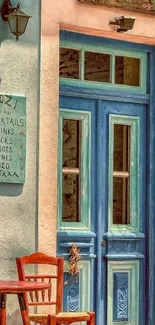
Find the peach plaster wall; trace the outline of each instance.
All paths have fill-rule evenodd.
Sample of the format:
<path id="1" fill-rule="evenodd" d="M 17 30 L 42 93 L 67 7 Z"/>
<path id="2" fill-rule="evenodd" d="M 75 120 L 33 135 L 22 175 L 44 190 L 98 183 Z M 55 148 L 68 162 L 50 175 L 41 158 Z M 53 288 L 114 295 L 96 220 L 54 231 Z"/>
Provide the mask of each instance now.
<path id="1" fill-rule="evenodd" d="M 57 212 L 57 149 L 58 127 L 58 122 L 59 76 L 59 32 L 60 28 L 89 34 L 141 43 L 151 44 L 155 44 L 155 17 L 147 15 L 120 10 L 110 9 L 103 7 L 83 5 L 74 0 L 47 0 L 42 1 L 41 20 L 41 65 L 40 88 L 40 111 L 39 168 L 39 195 L 38 238 L 38 249 L 50 254 L 56 254 L 56 234 Z M 125 34 L 115 33 L 109 25 L 109 21 L 122 15 L 136 16 L 136 22 L 132 31 Z"/>

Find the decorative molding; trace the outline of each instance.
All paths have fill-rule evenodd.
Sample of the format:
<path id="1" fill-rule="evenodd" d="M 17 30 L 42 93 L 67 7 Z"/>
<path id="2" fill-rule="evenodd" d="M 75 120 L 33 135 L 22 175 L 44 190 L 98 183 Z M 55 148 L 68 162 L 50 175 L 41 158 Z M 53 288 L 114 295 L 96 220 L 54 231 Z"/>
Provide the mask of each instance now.
<path id="1" fill-rule="evenodd" d="M 78 230 L 76 231 L 59 231 L 58 234 L 58 238 L 64 239 L 68 239 L 71 240 L 73 238 L 78 239 L 76 238 L 80 239 L 79 238 L 83 240 L 85 239 L 89 239 L 94 238 L 96 237 L 96 233 L 89 231 L 79 232 Z"/>
<path id="2" fill-rule="evenodd" d="M 61 108 L 59 115 L 59 145 L 58 143 L 59 148 L 58 171 L 58 226 L 58 230 L 64 231 L 67 230 L 77 231 L 79 230 L 90 231 L 90 195 L 91 189 L 90 182 L 90 168 L 91 146 L 91 112 L 73 110 L 69 109 L 65 109 Z M 81 189 L 82 189 L 80 197 L 80 222 L 63 222 L 62 219 L 62 141 L 63 143 L 62 127 L 63 119 L 70 119 L 77 120 L 81 121 L 82 128 L 81 155 L 80 173 L 81 179 Z"/>
<path id="3" fill-rule="evenodd" d="M 108 233 L 104 233 L 103 238 L 106 239 L 114 241 L 115 240 L 140 240 L 145 238 L 145 234 L 143 233 L 138 232 L 134 233 L 127 233 L 123 234 L 119 232 L 117 233 L 118 232 L 113 233 L 107 232 Z"/>
<path id="4" fill-rule="evenodd" d="M 94 253 L 94 239 L 96 236 L 96 234 L 92 232 L 82 231 L 70 231 L 72 230 L 64 232 L 65 231 L 58 231 L 57 236 L 58 236 L 57 245 L 57 254 L 58 256 L 62 256 L 66 259 L 69 259 L 70 257 L 69 248 L 71 248 L 73 243 L 77 245 L 80 250 L 80 254 L 82 259 L 87 260 L 93 259 L 97 256 Z"/>
<path id="5" fill-rule="evenodd" d="M 114 302 L 113 317 L 113 321 L 128 321 L 128 284 L 129 280 L 128 277 L 128 273 L 126 272 L 120 273 L 122 272 L 114 272 L 113 276 L 114 286 Z"/>
<path id="6" fill-rule="evenodd" d="M 71 86 L 65 85 L 63 84 L 63 80 L 61 81 L 60 82 L 60 94 L 61 96 L 65 96 L 83 98 L 93 99 L 100 100 L 105 100 L 118 102 L 125 103 L 134 103 L 145 104 L 149 104 L 150 98 L 150 97 L 147 93 L 146 95 L 140 94 L 134 94 L 133 92 L 132 97 L 129 92 L 121 91 L 116 91 L 116 90 L 115 86 L 113 86 L 114 91 L 109 90 L 105 89 L 92 89 L 86 88 L 74 85 L 69 85 Z"/>
<path id="7" fill-rule="evenodd" d="M 140 118 L 135 116 L 117 115 L 109 114 L 109 139 L 111 139 L 109 146 L 109 195 L 108 204 L 109 208 L 108 215 L 108 231 L 125 232 L 139 232 L 139 122 Z M 113 158 L 114 136 L 114 125 L 116 124 L 123 125 L 127 125 L 131 126 L 131 145 L 130 152 L 131 156 L 130 163 L 130 205 L 131 209 L 130 216 L 130 224 L 113 224 Z"/>
<path id="8" fill-rule="evenodd" d="M 143 259 L 144 255 L 142 249 L 141 249 L 143 244 L 144 246 L 145 235 L 141 233 L 124 233 L 120 234 L 113 232 L 115 233 L 105 233 L 103 236 L 103 240 L 107 241 L 106 242 L 107 252 L 106 250 L 105 258 L 109 260 L 119 260 L 122 258 L 123 260 L 132 259 Z"/>
<path id="9" fill-rule="evenodd" d="M 120 234 L 113 232 L 115 233 L 108 234 L 109 235 L 108 237 L 106 232 L 103 236 L 103 238 L 106 242 L 106 245 L 107 249 L 105 254 L 104 257 L 106 260 L 113 260 L 117 261 L 122 260 L 131 260 L 144 259 L 144 255 L 143 252 L 142 247 L 144 244 L 145 237 L 144 234 L 137 233 L 126 233 Z"/>
<path id="10" fill-rule="evenodd" d="M 117 254 L 109 254 L 105 255 L 105 259 L 114 261 L 115 259 L 115 261 L 119 261 L 124 260 L 122 261 L 129 260 L 137 260 L 144 259 L 145 256 L 139 253 L 135 253 L 131 254 L 130 253 L 122 254 L 123 253 L 119 254 L 115 253 Z"/>
<path id="11" fill-rule="evenodd" d="M 84 4 L 93 5 L 100 5 L 112 8 L 119 8 L 123 10 L 145 13 L 146 14 L 154 15 L 155 13 L 155 0 L 133 0 L 118 0 L 120 1 L 114 0 L 79 0 L 77 1 Z"/>
<path id="12" fill-rule="evenodd" d="M 116 320 L 118 325 L 124 324 L 137 325 L 139 324 L 139 261 L 121 261 L 117 262 L 111 261 L 108 264 L 108 286 L 107 297 L 108 305 L 107 324 L 115 324 Z M 124 311 L 122 315 L 121 311 L 122 307 L 124 302 Z"/>
<path id="13" fill-rule="evenodd" d="M 63 307 L 64 311 L 69 312 L 78 312 L 79 310 L 79 275 L 73 276 L 69 276 L 71 275 L 67 272 L 65 272 L 64 277 L 64 298 Z"/>
<path id="14" fill-rule="evenodd" d="M 92 244 L 94 243 L 89 243 L 79 242 L 81 243 L 77 242 L 79 243 L 74 243 L 74 245 L 78 245 L 79 249 L 81 246 L 83 248 L 87 248 L 95 246 Z M 61 242 L 60 247 L 66 247 L 67 248 L 72 247 L 73 243 L 69 242 L 66 243 L 66 242 L 63 243 L 62 244 Z"/>

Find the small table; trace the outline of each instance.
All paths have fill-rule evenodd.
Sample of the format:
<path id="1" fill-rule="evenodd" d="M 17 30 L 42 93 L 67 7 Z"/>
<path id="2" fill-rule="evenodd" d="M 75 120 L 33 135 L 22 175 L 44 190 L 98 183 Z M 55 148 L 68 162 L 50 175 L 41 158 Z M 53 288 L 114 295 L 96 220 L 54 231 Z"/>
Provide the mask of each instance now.
<path id="1" fill-rule="evenodd" d="M 6 298 L 7 294 L 17 294 L 23 322 L 23 325 L 30 325 L 30 321 L 29 319 L 28 312 L 24 295 L 24 293 L 28 292 L 45 290 L 50 288 L 50 284 L 46 283 L 33 282 L 23 281 L 0 281 L 0 325 L 6 325 Z"/>

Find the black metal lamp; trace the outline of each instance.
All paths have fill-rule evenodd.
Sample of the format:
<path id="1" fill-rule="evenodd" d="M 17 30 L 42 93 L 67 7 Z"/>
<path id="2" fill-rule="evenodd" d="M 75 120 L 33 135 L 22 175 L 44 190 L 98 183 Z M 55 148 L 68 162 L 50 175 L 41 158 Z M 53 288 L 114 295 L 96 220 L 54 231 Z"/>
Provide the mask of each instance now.
<path id="1" fill-rule="evenodd" d="M 113 25 L 117 25 L 118 27 L 116 29 L 117 32 L 127 32 L 129 30 L 133 29 L 134 24 L 136 19 L 135 17 L 121 16 L 122 17 L 115 18 L 115 20 L 114 21 L 110 21 L 110 24 Z"/>
<path id="2" fill-rule="evenodd" d="M 21 35 L 25 33 L 26 28 L 29 18 L 33 17 L 26 14 L 20 10 L 20 4 L 18 3 L 16 7 L 13 7 L 10 1 L 11 0 L 3 0 L 1 7 L 0 6 L 1 15 L 4 21 L 7 21 L 9 24 L 10 30 L 12 34 L 16 36 L 16 40 L 18 40 Z"/>

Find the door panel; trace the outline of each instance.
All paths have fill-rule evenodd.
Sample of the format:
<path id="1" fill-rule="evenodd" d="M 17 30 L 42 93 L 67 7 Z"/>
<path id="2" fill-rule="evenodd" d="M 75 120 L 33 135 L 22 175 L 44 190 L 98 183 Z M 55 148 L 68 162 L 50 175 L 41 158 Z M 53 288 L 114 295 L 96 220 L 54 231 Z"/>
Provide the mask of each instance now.
<path id="1" fill-rule="evenodd" d="M 146 108 L 141 105 L 115 103 L 113 102 L 100 101 L 98 108 L 98 134 L 97 139 L 99 139 L 98 156 L 98 172 L 97 198 L 97 218 L 98 222 L 97 237 L 98 244 L 97 255 L 97 268 L 98 280 L 105 294 L 98 295 L 98 307 L 100 298 L 104 306 L 97 310 L 103 318 L 103 322 L 107 322 L 107 324 L 122 323 L 138 324 L 140 319 L 142 324 L 144 320 L 144 298 L 144 258 L 145 254 L 144 247 L 145 228 L 146 200 Z M 111 147 L 113 147 L 113 137 L 109 128 L 112 118 L 116 121 L 122 116 L 118 123 L 125 118 L 129 126 L 131 120 L 135 121 L 137 120 L 139 124 L 137 130 L 131 140 L 131 147 L 135 140 L 137 144 L 133 155 L 137 152 L 136 162 L 131 161 L 131 168 L 134 167 L 131 177 L 134 183 L 130 192 L 131 199 L 132 223 L 126 225 L 112 224 L 112 191 L 112 164 L 113 160 Z M 132 166 L 133 162 L 137 166 Z M 104 246 L 100 246 L 102 242 Z"/>
<path id="2" fill-rule="evenodd" d="M 58 252 L 66 254 L 66 258 L 68 258 L 67 248 L 71 246 L 72 240 L 80 247 L 82 259 L 82 263 L 87 263 L 87 281 L 90 282 L 90 290 L 88 294 L 85 291 L 86 286 L 79 285 L 79 297 L 80 303 L 76 310 L 83 309 L 81 302 L 85 296 L 91 304 L 91 309 L 95 308 L 97 320 L 97 325 L 104 324 L 144 324 L 145 314 L 145 300 L 144 296 L 145 288 L 145 232 L 146 210 L 146 109 L 145 105 L 129 103 L 125 103 L 102 100 L 80 98 L 74 97 L 60 96 L 60 108 L 67 112 L 80 111 L 82 115 L 85 112 L 90 112 L 91 118 L 90 130 L 91 138 L 91 150 L 89 150 L 91 162 L 89 186 L 91 187 L 90 220 L 90 228 L 81 230 L 74 223 L 74 230 L 71 225 L 69 231 L 62 233 L 62 228 L 58 236 Z M 115 125 L 120 126 L 126 125 L 122 133 L 125 138 L 123 148 L 124 156 L 129 157 L 127 163 L 123 162 L 124 166 L 130 165 L 127 171 L 127 167 L 118 172 L 113 167 L 115 140 Z M 120 209 L 121 209 L 124 221 L 120 223 L 118 208 L 118 218 L 113 223 L 113 200 L 114 198 L 117 208 L 121 202 Z M 115 186 L 115 194 L 112 188 L 116 177 L 119 185 Z M 65 301 L 65 309 L 69 310 L 66 303 L 68 292 L 65 287 L 66 296 Z M 130 186 L 126 186 L 127 182 Z"/>

